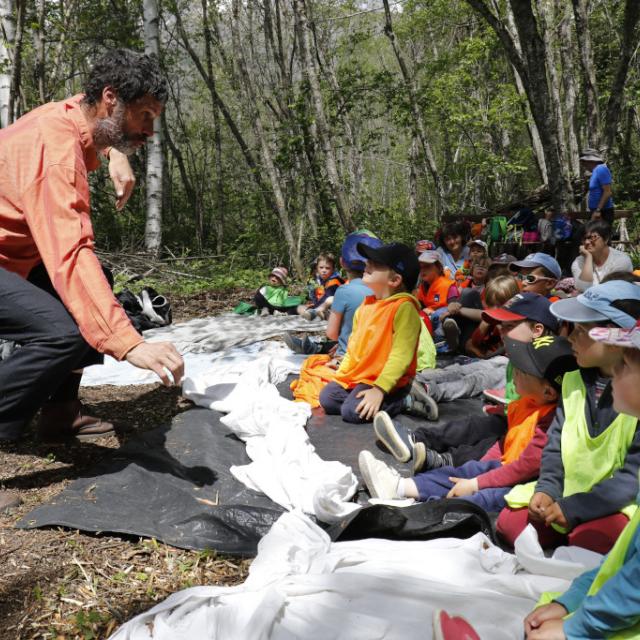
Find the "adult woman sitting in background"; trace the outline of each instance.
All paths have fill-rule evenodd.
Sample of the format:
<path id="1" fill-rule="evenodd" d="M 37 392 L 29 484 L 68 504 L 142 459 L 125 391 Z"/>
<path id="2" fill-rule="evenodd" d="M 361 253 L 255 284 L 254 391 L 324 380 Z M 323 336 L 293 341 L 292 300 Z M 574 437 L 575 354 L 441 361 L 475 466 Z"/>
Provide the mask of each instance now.
<path id="1" fill-rule="evenodd" d="M 575 282 L 575 287 L 580 291 L 584 291 L 592 286 L 600 284 L 608 274 L 619 271 L 632 273 L 633 267 L 630 257 L 624 252 L 610 247 L 611 227 L 602 220 L 592 220 L 585 227 L 579 255 L 572 264 L 571 269 Z"/>

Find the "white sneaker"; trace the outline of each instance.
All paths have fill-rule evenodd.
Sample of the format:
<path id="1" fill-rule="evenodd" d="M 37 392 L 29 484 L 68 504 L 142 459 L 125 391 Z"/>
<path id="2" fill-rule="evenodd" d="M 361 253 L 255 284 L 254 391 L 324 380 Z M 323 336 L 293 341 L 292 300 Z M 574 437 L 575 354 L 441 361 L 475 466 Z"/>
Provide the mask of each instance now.
<path id="1" fill-rule="evenodd" d="M 371 452 L 364 450 L 360 452 L 358 459 L 360 472 L 364 482 L 372 497 L 388 500 L 400 497 L 397 491 L 399 482 L 401 478 L 399 473 L 381 461 L 375 458 Z"/>

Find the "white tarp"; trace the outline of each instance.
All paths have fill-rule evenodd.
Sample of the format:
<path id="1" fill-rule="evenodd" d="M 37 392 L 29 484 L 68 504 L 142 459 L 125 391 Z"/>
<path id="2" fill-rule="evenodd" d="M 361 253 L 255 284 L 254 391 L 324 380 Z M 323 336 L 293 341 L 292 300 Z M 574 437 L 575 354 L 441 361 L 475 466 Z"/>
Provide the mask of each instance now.
<path id="1" fill-rule="evenodd" d="M 172 341 L 185 360 L 186 375 L 193 377 L 207 371 L 222 351 L 227 356 L 232 347 L 252 346 L 256 343 L 283 334 L 288 331 L 300 331 L 313 332 L 324 331 L 327 323 L 319 321 L 310 322 L 299 316 L 243 316 L 236 314 L 226 314 L 218 316 L 203 318 L 144 332 L 145 339 L 151 342 Z M 82 386 L 94 386 L 108 384 L 121 386 L 159 382 L 158 378 L 153 372 L 138 369 L 127 362 L 119 362 L 106 355 L 104 365 L 97 365 L 86 368 L 82 381 Z"/>
<path id="2" fill-rule="evenodd" d="M 562 591 L 568 587 L 569 580 L 556 575 L 569 569 L 568 578 L 594 566 L 600 558 L 597 554 L 585 554 L 583 564 L 547 559 L 537 568 L 545 572 L 535 575 L 524 571 L 518 557 L 502 551 L 480 533 L 466 540 L 446 538 L 422 542 L 389 541 L 378 539 L 331 543 L 326 533 L 299 512 L 283 514 L 259 544 L 258 553 L 245 584 L 235 587 L 196 587 L 173 594 L 163 602 L 126 623 L 112 636 L 112 640 L 378 640 L 429 640 L 432 636 L 432 614 L 436 607 L 465 617 L 474 625 L 481 637 L 493 640 L 522 639 L 524 618 L 544 590 Z M 529 562 L 537 555 L 542 561 L 543 555 L 530 529 L 518 553 L 526 555 Z"/>

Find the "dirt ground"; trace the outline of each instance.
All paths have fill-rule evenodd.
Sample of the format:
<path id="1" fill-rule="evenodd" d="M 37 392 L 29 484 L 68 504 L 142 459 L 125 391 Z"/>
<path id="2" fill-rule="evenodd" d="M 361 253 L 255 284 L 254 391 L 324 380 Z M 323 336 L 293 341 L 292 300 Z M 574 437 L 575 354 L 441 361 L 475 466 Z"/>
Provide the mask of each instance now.
<path id="1" fill-rule="evenodd" d="M 24 531 L 14 528 L 14 523 L 35 507 L 60 492 L 85 470 L 95 465 L 109 450 L 117 447 L 137 432 L 155 427 L 192 405 L 175 390 L 156 384 L 125 387 L 104 386 L 81 389 L 81 398 L 91 413 L 116 422 L 118 434 L 91 442 L 48 445 L 38 442 L 30 433 L 20 443 L 0 445 L 0 486 L 20 493 L 25 502 L 9 514 L 0 515 L 0 640 L 53 639 L 106 639 L 121 623 L 154 605 L 176 590 L 197 585 L 233 585 L 244 581 L 250 561 L 208 551 L 196 552 L 177 549 L 153 540 L 85 534 L 60 528 Z M 174 321 L 215 314 L 230 308 L 248 292 L 210 291 L 191 296 L 171 297 Z"/>

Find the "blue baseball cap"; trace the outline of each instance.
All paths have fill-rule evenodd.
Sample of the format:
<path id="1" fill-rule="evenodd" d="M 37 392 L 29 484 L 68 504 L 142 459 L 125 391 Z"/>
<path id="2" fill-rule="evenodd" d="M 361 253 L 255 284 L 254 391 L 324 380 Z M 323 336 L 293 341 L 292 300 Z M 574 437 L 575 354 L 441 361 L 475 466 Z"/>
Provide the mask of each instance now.
<path id="1" fill-rule="evenodd" d="M 559 300 L 551 305 L 550 310 L 560 320 L 576 323 L 594 323 L 611 322 L 622 328 L 632 328 L 636 323 L 636 319 L 621 309 L 616 303 L 625 300 L 634 300 L 640 302 L 640 286 L 626 281 L 613 280 L 590 288 L 576 297 Z"/>
<path id="2" fill-rule="evenodd" d="M 531 292 L 523 292 L 517 294 L 508 301 L 504 306 L 497 308 L 491 308 L 487 309 L 482 312 L 482 319 L 490 323 L 495 324 L 503 322 L 518 322 L 524 320 L 531 320 L 542 324 L 553 332 L 557 332 L 559 328 L 559 324 L 557 318 L 550 313 L 550 303 L 547 298 L 539 294 Z"/>
<path id="3" fill-rule="evenodd" d="M 516 272 L 523 268 L 527 268 L 544 267 L 558 279 L 560 279 L 562 274 L 560 264 L 551 256 L 542 252 L 537 252 L 528 255 L 522 260 L 516 261 L 509 264 L 509 270 Z"/>
<path id="4" fill-rule="evenodd" d="M 380 248 L 384 243 L 378 238 L 369 232 L 360 231 L 356 231 L 347 236 L 342 246 L 341 256 L 347 269 L 354 271 L 364 271 L 366 261 L 366 257 L 359 253 L 357 247 L 358 243 L 374 248 Z"/>

